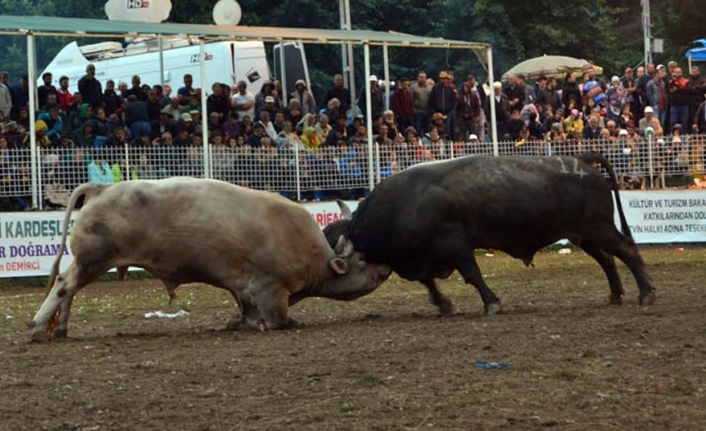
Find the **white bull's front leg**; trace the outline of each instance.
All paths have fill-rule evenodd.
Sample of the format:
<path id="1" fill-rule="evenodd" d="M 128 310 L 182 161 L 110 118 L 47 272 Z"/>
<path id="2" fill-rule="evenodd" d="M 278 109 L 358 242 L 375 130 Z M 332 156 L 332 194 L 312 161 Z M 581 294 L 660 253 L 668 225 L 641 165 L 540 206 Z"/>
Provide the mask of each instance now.
<path id="1" fill-rule="evenodd" d="M 77 283 L 77 274 L 78 270 L 73 262 L 67 270 L 58 275 L 49 293 L 38 311 L 29 325 L 33 329 L 31 338 L 33 342 L 47 342 L 47 328 L 50 321 L 57 310 L 60 309 L 59 324 L 57 335 L 59 337 L 66 337 L 68 329 L 68 322 L 72 300 L 79 287 Z"/>

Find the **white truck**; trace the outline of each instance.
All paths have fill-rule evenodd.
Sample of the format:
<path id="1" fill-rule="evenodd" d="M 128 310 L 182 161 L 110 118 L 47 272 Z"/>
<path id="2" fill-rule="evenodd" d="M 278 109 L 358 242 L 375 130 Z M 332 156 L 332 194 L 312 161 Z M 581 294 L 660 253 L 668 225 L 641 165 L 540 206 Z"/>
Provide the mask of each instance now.
<path id="1" fill-rule="evenodd" d="M 77 91 L 78 80 L 85 75 L 86 66 L 92 63 L 96 69 L 96 77 L 102 84 L 104 89 L 108 80 L 114 80 L 117 89 L 119 82 L 125 82 L 130 86 L 133 75 L 139 75 L 142 84 L 154 85 L 163 83 L 172 86 L 174 96 L 177 89 L 183 85 L 183 77 L 186 73 L 193 75 L 193 86 L 197 88 L 201 87 L 201 68 L 199 60 L 200 46 L 198 41 L 185 38 L 164 38 L 162 44 L 163 82 L 160 78 L 159 38 L 148 38 L 131 42 L 124 47 L 120 42 L 104 42 L 81 46 L 74 42 L 65 46 L 38 77 L 37 85 L 42 85 L 42 76 L 44 72 L 52 72 L 54 85 L 58 88 L 60 76 L 69 77 L 69 89 L 73 92 Z M 216 41 L 205 44 L 206 76 L 205 86 L 207 93 L 211 92 L 212 83 L 218 82 L 232 85 L 241 80 L 248 82 L 248 90 L 254 93 L 259 92 L 263 83 L 271 77 L 268 65 L 264 44 L 259 41 Z M 287 82 L 302 78 L 309 84 L 309 76 L 303 49 L 299 44 L 285 44 L 285 52 L 293 50 L 302 54 L 286 57 Z M 288 91 L 292 91 L 292 87 L 288 87 Z"/>

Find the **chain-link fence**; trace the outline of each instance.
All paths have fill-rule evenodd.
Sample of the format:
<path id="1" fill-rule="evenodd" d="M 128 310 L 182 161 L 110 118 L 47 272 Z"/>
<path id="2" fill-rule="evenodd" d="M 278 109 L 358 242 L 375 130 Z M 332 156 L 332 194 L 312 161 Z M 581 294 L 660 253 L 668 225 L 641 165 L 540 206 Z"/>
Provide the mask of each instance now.
<path id="1" fill-rule="evenodd" d="M 307 150 L 291 147 L 210 146 L 205 153 L 203 146 L 177 147 L 163 144 L 143 147 L 63 148 L 40 148 L 37 152 L 37 162 L 33 164 L 30 149 L 0 149 L 0 196 L 3 210 L 20 210 L 32 208 L 34 201 L 39 208 L 59 208 L 64 206 L 71 191 L 83 182 L 100 182 L 109 183 L 142 179 L 157 179 L 175 176 L 209 177 L 256 189 L 278 192 L 294 200 L 356 199 L 364 196 L 370 186 L 415 164 L 479 154 L 493 155 L 493 145 L 488 142 L 404 142 L 398 140 L 388 145 L 374 144 L 372 155 L 372 167 L 366 144 L 344 145 Z M 516 155 L 545 156 L 568 155 L 593 150 L 606 155 L 613 165 L 624 189 L 703 186 L 705 157 L 703 135 L 669 136 L 645 140 L 637 136 L 622 136 L 618 139 L 499 142 L 499 156 Z M 33 189 L 33 177 L 37 185 Z"/>

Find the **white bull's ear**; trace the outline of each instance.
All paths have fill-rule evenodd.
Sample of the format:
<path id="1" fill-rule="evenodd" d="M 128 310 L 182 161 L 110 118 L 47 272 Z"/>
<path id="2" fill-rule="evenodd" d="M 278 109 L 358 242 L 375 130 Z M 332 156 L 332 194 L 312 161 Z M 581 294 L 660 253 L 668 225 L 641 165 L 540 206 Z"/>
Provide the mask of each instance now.
<path id="1" fill-rule="evenodd" d="M 352 212 L 345 202 L 339 199 L 337 199 L 337 203 L 340 209 L 344 219 L 351 219 L 352 217 Z"/>
<path id="2" fill-rule="evenodd" d="M 347 273 L 349 269 L 349 266 L 347 262 L 340 258 L 335 258 L 330 261 L 330 265 L 333 270 L 339 275 L 343 275 Z"/>

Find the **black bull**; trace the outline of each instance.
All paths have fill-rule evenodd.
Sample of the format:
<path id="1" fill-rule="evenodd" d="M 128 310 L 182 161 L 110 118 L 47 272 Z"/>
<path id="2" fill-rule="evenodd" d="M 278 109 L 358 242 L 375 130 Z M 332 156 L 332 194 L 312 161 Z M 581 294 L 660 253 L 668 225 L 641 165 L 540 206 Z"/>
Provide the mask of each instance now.
<path id="1" fill-rule="evenodd" d="M 579 246 L 599 263 L 608 278 L 611 304 L 621 304 L 624 291 L 616 268 L 614 256 L 625 263 L 637 281 L 640 305 L 651 305 L 657 297 L 624 215 L 613 169 L 604 157 L 594 152 L 570 157 L 492 157 L 474 156 L 419 165 L 394 175 L 380 183 L 351 216 L 345 204 L 338 202 L 347 218 L 330 224 L 323 230 L 331 244 L 342 235 L 352 240 L 355 250 L 364 253 L 367 262 L 390 265 L 399 276 L 408 280 L 421 282 L 428 288 L 432 302 L 444 315 L 452 312 L 453 306 L 450 300 L 438 290 L 434 279 L 447 277 L 457 269 L 466 282 L 475 286 L 483 300 L 485 313 L 491 315 L 500 311 L 500 301 L 484 281 L 474 255 L 474 249 L 491 249 L 503 251 L 529 265 L 538 250 L 564 238 Z M 613 199 L 610 192 L 614 193 L 623 233 L 615 227 Z M 601 164 L 609 174 L 608 181 L 594 166 Z"/>

